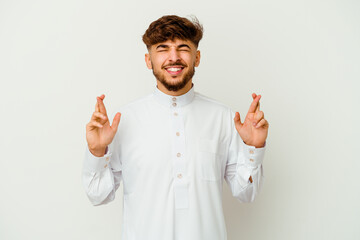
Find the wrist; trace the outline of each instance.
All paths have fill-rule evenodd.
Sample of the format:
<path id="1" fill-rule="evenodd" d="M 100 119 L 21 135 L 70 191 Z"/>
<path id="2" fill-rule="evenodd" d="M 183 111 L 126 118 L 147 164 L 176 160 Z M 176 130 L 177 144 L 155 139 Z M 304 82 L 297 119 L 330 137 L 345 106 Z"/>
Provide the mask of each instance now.
<path id="1" fill-rule="evenodd" d="M 256 148 L 261 148 L 265 147 L 265 142 L 261 144 L 257 144 L 247 143 L 244 141 L 243 141 L 246 145 L 255 147 Z"/>
<path id="2" fill-rule="evenodd" d="M 93 155 L 97 157 L 102 157 L 106 154 L 107 150 L 107 146 L 104 148 L 97 148 L 95 149 L 89 148 L 89 150 L 91 153 Z"/>

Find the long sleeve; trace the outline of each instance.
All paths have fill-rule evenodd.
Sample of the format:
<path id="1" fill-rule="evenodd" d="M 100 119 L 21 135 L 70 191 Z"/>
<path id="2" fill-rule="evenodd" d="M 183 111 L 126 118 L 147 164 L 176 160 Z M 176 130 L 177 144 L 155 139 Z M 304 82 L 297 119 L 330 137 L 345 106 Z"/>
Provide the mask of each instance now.
<path id="1" fill-rule="evenodd" d="M 114 200 L 116 191 L 119 187 L 122 179 L 122 169 L 117 148 L 117 140 L 116 135 L 113 141 L 109 146 L 106 154 L 102 157 L 95 157 L 89 150 L 87 145 L 86 147 L 84 161 L 83 165 L 82 180 L 85 191 L 90 201 L 94 205 L 98 205 L 105 204 Z"/>
<path id="2" fill-rule="evenodd" d="M 232 121 L 232 133 L 226 165 L 225 174 L 225 179 L 231 189 L 232 195 L 236 198 L 241 202 L 253 202 L 256 196 L 259 192 L 262 186 L 263 180 L 264 179 L 262 163 L 263 161 L 265 150 L 265 146 L 262 148 L 256 148 L 252 146 L 247 145 L 243 142 L 236 129 Z M 251 175 L 252 183 L 249 179 Z"/>

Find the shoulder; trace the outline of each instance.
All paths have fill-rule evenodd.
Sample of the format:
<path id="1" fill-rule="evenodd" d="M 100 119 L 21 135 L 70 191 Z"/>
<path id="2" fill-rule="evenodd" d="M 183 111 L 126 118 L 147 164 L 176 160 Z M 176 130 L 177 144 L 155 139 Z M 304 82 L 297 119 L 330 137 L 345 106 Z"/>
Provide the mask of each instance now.
<path id="1" fill-rule="evenodd" d="M 121 112 L 129 112 L 129 113 L 140 108 L 142 108 L 151 100 L 152 94 L 148 94 L 148 95 L 141 97 L 129 102 L 129 103 L 123 105 L 117 108 L 118 111 Z"/>
<path id="2" fill-rule="evenodd" d="M 137 112 L 141 112 L 142 109 L 146 108 L 145 106 L 147 105 L 150 99 L 152 94 L 148 94 L 148 95 L 141 97 L 138 98 L 125 104 L 118 104 L 118 106 L 114 108 L 109 117 L 113 117 L 111 119 L 114 117 L 117 112 L 120 112 L 122 121 Z"/>
<path id="3" fill-rule="evenodd" d="M 197 92 L 195 92 L 195 100 L 201 104 L 203 106 L 208 107 L 215 110 L 215 111 L 219 111 L 223 113 L 233 115 L 235 114 L 229 106 L 217 100 L 202 94 Z"/>

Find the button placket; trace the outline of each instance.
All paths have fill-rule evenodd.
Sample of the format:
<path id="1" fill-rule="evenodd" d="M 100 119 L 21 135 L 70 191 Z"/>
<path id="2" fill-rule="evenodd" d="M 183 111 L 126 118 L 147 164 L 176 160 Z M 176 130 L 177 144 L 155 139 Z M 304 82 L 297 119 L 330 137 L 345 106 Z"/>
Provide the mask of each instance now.
<path id="1" fill-rule="evenodd" d="M 188 194 L 186 166 L 185 140 L 183 118 L 181 115 L 181 110 L 175 105 L 176 97 L 172 98 L 173 103 L 172 104 L 173 108 L 172 115 L 172 151 L 173 155 L 172 159 L 173 163 L 174 190 L 175 204 L 176 209 L 188 208 Z"/>

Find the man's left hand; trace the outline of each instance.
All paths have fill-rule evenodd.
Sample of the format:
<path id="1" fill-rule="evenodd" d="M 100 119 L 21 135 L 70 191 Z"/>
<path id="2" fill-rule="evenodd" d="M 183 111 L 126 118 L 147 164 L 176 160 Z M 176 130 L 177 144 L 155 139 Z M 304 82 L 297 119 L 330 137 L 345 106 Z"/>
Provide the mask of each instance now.
<path id="1" fill-rule="evenodd" d="M 241 137 L 245 144 L 259 148 L 264 147 L 268 132 L 269 124 L 264 117 L 264 113 L 260 109 L 260 101 L 261 95 L 257 95 L 254 93 L 252 94 L 253 100 L 248 112 L 243 123 L 241 121 L 239 112 L 235 113 L 234 121 L 236 129 Z"/>

